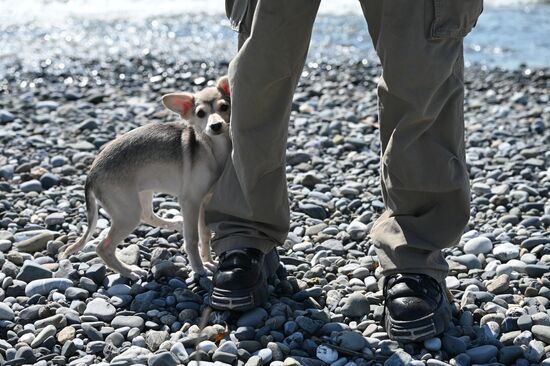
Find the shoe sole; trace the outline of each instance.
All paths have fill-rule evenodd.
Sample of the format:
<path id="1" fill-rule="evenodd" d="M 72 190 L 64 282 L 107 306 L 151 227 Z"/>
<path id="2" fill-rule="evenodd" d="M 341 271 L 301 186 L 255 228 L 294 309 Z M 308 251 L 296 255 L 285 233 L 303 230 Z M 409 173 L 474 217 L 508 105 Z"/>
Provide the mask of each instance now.
<path id="1" fill-rule="evenodd" d="M 422 318 L 411 321 L 401 321 L 391 318 L 387 311 L 385 313 L 385 324 L 386 330 L 390 338 L 396 341 L 404 343 L 411 342 L 418 342 L 437 336 L 445 331 L 451 319 L 451 310 L 449 302 L 443 297 L 440 305 L 435 312 L 429 314 Z"/>
<path id="2" fill-rule="evenodd" d="M 279 258 L 275 248 L 265 256 L 264 263 L 265 270 L 262 271 L 260 280 L 252 287 L 238 290 L 228 290 L 214 287 L 211 295 L 210 304 L 213 308 L 219 310 L 246 311 L 262 305 L 268 301 L 268 287 L 267 280 L 271 275 L 275 273 L 279 265 Z"/>

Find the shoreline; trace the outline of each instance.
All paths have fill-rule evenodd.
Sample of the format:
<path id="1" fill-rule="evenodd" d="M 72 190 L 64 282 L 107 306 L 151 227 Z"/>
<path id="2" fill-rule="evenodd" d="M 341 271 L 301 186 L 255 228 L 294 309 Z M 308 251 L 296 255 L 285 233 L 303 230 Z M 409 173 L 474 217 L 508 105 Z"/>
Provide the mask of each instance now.
<path id="1" fill-rule="evenodd" d="M 205 47 L 210 59 L 218 61 L 230 59 L 236 52 L 236 36 L 224 15 L 200 15 L 201 22 L 196 22 L 197 14 L 166 15 L 162 13 L 156 16 L 143 16 L 127 19 L 77 18 L 69 16 L 53 24 L 30 21 L 13 25 L 0 25 L 0 42 L 5 45 L 0 52 L 0 75 L 4 63 L 17 58 L 24 60 L 31 67 L 41 60 L 49 58 L 53 62 L 64 63 L 71 57 L 80 57 L 84 55 L 101 58 L 105 57 L 120 58 L 151 52 L 158 56 L 165 55 L 189 60 L 203 54 Z M 536 9 L 527 11 L 516 8 L 488 8 L 481 16 L 477 26 L 465 40 L 465 64 L 478 64 L 515 70 L 522 62 L 532 67 L 550 67 L 550 39 L 545 35 L 550 33 L 550 23 L 546 22 L 550 15 L 550 5 L 539 5 Z M 376 61 L 376 56 L 371 44 L 364 19 L 359 15 L 346 16 L 321 14 L 315 24 L 308 60 L 315 61 L 346 62 L 350 59 Z"/>

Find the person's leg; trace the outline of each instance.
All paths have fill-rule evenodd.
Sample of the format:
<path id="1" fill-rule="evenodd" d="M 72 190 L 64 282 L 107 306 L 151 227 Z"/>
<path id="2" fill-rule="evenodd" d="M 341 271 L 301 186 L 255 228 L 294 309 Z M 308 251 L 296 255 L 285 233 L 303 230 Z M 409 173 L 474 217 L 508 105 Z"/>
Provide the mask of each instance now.
<path id="1" fill-rule="evenodd" d="M 429 0 L 421 1 L 399 0 L 360 0 L 368 22 L 369 30 L 383 69 L 378 88 L 381 147 L 381 180 L 386 210 L 374 224 L 370 235 L 376 247 L 383 274 L 387 278 L 399 274 L 423 274 L 441 283 L 445 278 L 449 267 L 440 250 L 457 244 L 469 217 L 469 178 L 465 162 L 463 104 L 463 38 L 472 28 L 481 10 L 482 0 L 454 1 Z M 414 287 L 414 279 L 403 278 L 406 287 Z M 422 276 L 416 285 L 426 283 Z"/>
<path id="2" fill-rule="evenodd" d="M 289 223 L 289 208 L 285 170 L 285 160 L 288 125 L 293 95 L 306 58 L 314 20 L 321 0 L 298 1 L 294 0 L 258 0 L 253 17 L 250 17 L 251 5 L 248 14 L 250 37 L 240 36 L 240 50 L 229 66 L 229 74 L 231 98 L 231 129 L 233 144 L 232 154 L 219 180 L 215 185 L 212 198 L 206 208 L 205 214 L 207 223 L 214 233 L 212 247 L 220 257 L 219 275 L 214 277 L 214 295 L 219 294 L 224 280 L 221 272 L 228 272 L 226 277 L 231 278 L 229 273 L 231 269 L 222 262 L 238 263 L 237 257 L 227 258 L 226 252 L 247 248 L 256 249 L 240 255 L 252 255 L 258 251 L 265 254 L 284 242 L 288 233 Z M 252 286 L 242 281 L 239 288 Z M 232 305 L 217 304 L 222 308 Z M 231 295 L 236 293 L 232 288 Z"/>

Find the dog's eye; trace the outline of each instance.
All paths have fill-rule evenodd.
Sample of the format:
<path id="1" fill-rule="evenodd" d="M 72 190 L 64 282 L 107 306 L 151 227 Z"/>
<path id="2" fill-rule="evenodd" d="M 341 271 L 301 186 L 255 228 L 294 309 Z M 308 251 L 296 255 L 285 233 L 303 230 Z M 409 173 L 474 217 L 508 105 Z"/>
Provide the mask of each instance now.
<path id="1" fill-rule="evenodd" d="M 227 104 L 221 104 L 219 107 L 219 111 L 224 112 L 228 111 L 229 107 L 229 105 Z"/>
<path id="2" fill-rule="evenodd" d="M 196 116 L 199 118 L 204 118 L 206 114 L 203 110 L 200 110 L 196 112 Z"/>

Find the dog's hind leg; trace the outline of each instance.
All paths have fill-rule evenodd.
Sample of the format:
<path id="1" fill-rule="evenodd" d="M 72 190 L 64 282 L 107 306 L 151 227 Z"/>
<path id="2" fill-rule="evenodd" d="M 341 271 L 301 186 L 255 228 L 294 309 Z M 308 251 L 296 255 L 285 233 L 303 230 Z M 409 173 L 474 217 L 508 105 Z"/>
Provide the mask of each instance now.
<path id="1" fill-rule="evenodd" d="M 112 220 L 112 225 L 107 236 L 97 246 L 96 251 L 99 256 L 105 263 L 109 267 L 123 276 L 135 280 L 147 275 L 147 271 L 142 269 L 137 266 L 130 266 L 121 262 L 116 255 L 116 249 L 119 243 L 125 239 L 140 223 L 140 217 L 141 207 L 137 195 L 134 197 L 121 197 L 115 202 L 109 202 L 109 206 L 104 205 Z"/>
<path id="2" fill-rule="evenodd" d="M 198 231 L 200 208 L 200 203 L 194 202 L 191 200 L 186 200 L 181 196 L 179 202 L 185 202 L 185 207 L 181 207 L 184 214 L 184 249 L 188 257 L 192 269 L 197 275 L 202 276 L 206 274 L 206 270 L 202 262 L 198 247 L 199 243 L 199 235 Z"/>
<path id="3" fill-rule="evenodd" d="M 212 259 L 210 244 L 212 232 L 207 226 L 205 222 L 204 211 L 204 203 L 200 206 L 200 211 L 198 221 L 198 227 L 200 242 L 200 255 L 203 263 L 210 271 L 215 271 L 217 267 L 217 263 Z"/>
<path id="4" fill-rule="evenodd" d="M 69 257 L 73 253 L 83 248 L 92 235 L 96 227 L 97 222 L 98 214 L 97 204 L 95 195 L 89 181 L 87 181 L 85 187 L 85 196 L 87 216 L 88 223 L 88 227 L 85 233 L 74 243 L 68 246 L 58 257 L 58 259 L 64 259 Z"/>
<path id="5" fill-rule="evenodd" d="M 153 191 L 143 191 L 139 193 L 139 198 L 142 210 L 141 213 L 141 221 L 146 224 L 156 227 L 164 228 L 170 230 L 174 230 L 182 232 L 183 228 L 183 221 L 180 219 L 165 219 L 161 217 L 154 213 L 152 203 L 153 195 Z"/>

